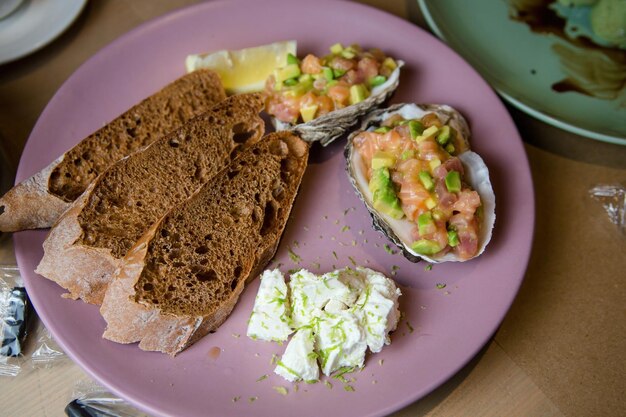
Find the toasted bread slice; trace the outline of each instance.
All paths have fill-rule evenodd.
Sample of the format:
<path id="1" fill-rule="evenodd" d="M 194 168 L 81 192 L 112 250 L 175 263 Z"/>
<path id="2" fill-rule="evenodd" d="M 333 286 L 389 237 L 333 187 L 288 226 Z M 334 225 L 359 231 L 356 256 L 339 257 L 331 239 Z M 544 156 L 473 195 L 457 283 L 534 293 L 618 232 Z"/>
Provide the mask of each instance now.
<path id="1" fill-rule="evenodd" d="M 133 107 L 97 131 L 90 135 L 38 173 L 20 183 L 6 193 L 0 200 L 0 231 L 10 232 L 28 229 L 50 227 L 70 204 L 79 197 L 97 176 L 116 161 L 145 146 L 208 110 L 226 97 L 218 75 L 212 71 L 204 70 L 185 75 Z"/>
<path id="2" fill-rule="evenodd" d="M 173 356 L 222 324 L 233 309 L 246 281 L 259 275 L 276 251 L 307 164 L 309 145 L 289 131 L 270 134 L 238 156 L 228 167 L 207 183 L 192 197 L 174 208 L 148 231 L 129 252 L 108 289 L 100 311 L 107 323 L 104 338 L 121 343 L 140 342 L 139 347 L 144 350 L 165 352 Z"/>
<path id="3" fill-rule="evenodd" d="M 246 94 L 228 98 L 180 128 L 116 163 L 98 177 L 79 198 L 61 217 L 43 244 L 44 254 L 36 272 L 56 282 L 69 291 L 68 298 L 80 298 L 89 303 L 100 304 L 112 274 L 128 251 L 147 229 L 173 206 L 189 197 L 203 184 L 225 167 L 238 150 L 259 140 L 264 132 L 264 122 L 258 115 L 264 104 L 260 94 Z"/>

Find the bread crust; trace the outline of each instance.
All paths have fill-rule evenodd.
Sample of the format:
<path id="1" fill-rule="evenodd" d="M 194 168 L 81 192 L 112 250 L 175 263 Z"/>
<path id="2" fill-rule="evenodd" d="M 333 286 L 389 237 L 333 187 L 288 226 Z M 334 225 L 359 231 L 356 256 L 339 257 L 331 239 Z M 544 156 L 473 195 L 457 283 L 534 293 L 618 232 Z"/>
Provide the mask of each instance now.
<path id="1" fill-rule="evenodd" d="M 260 243 L 239 266 L 242 270 L 241 279 L 235 279 L 236 284 L 226 298 L 219 300 L 219 305 L 208 314 L 184 314 L 165 311 L 157 304 L 151 303 L 139 296 L 137 289 L 147 265 L 151 245 L 159 236 L 159 231 L 168 220 L 177 218 L 177 213 L 186 211 L 196 198 L 204 203 L 214 200 L 203 200 L 204 196 L 210 188 L 217 189 L 217 185 L 232 172 L 227 168 L 207 183 L 192 197 L 173 209 L 149 229 L 129 252 L 125 258 L 121 267 L 117 270 L 105 296 L 100 312 L 107 323 L 107 327 L 103 335 L 105 339 L 120 343 L 132 343 L 139 342 L 139 349 L 150 351 L 159 351 L 174 356 L 210 332 L 215 330 L 228 318 L 247 282 L 257 277 L 276 252 L 307 165 L 309 145 L 291 132 L 278 132 L 267 136 L 257 145 L 262 146 L 264 141 L 276 140 L 288 143 L 288 152 L 293 156 L 297 166 L 290 166 L 290 186 L 286 193 L 282 214 L 261 239 Z M 239 228 L 237 238 L 243 240 L 259 231 L 253 228 Z M 227 258 L 228 254 L 220 254 L 216 262 L 234 262 Z M 231 161 L 230 167 L 236 166 L 240 158 Z M 287 169 L 281 165 L 281 172 Z"/>
<path id="2" fill-rule="evenodd" d="M 103 299 L 106 288 L 111 279 L 111 273 L 121 265 L 121 259 L 114 258 L 108 249 L 96 248 L 73 244 L 84 233 L 77 219 L 78 215 L 84 206 L 93 187 L 93 182 L 86 191 L 63 215 L 51 230 L 43 244 L 44 256 L 34 272 L 56 282 L 68 291 L 62 297 L 74 299 L 82 298 L 86 302 L 99 304 Z"/>
<path id="3" fill-rule="evenodd" d="M 51 172 L 64 159 L 62 155 L 44 169 L 20 183 L 8 191 L 0 200 L 0 231 L 7 232 L 13 232 L 21 230 L 50 227 L 62 212 L 68 208 L 71 204 L 48 192 L 47 182 Z"/>
<path id="4" fill-rule="evenodd" d="M 101 172 L 121 158 L 152 142 L 226 98 L 225 93 L 218 75 L 212 71 L 202 70 L 183 76 L 149 97 L 143 100 L 95 132 L 88 136 L 45 168 L 17 185 L 0 198 L 0 231 L 7 232 L 51 227 L 58 218 Z M 55 181 L 60 182 L 59 178 L 68 184 L 70 189 L 74 190 L 71 198 L 55 192 Z M 74 176 L 65 169 L 75 170 Z"/>

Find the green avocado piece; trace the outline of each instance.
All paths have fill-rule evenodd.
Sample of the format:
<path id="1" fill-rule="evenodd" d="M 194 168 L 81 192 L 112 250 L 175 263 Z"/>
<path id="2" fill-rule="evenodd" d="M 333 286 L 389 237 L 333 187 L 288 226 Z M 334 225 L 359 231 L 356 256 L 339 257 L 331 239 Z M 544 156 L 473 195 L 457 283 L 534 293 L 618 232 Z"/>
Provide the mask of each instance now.
<path id="1" fill-rule="evenodd" d="M 432 213 L 429 211 L 423 213 L 418 216 L 418 224 L 419 234 L 423 236 L 423 235 L 427 235 L 433 232 L 433 229 L 435 225 Z"/>
<path id="2" fill-rule="evenodd" d="M 430 256 L 428 255 L 433 255 L 442 250 L 438 243 L 434 241 L 426 239 L 421 239 L 416 241 L 411 245 L 411 249 L 416 252 L 420 254 Z"/>
<path id="3" fill-rule="evenodd" d="M 404 215 L 402 210 L 387 168 L 385 167 L 374 170 L 369 183 L 369 187 L 373 194 L 373 204 L 375 209 L 380 212 L 388 215 L 396 219 L 401 219 Z"/>
<path id="4" fill-rule="evenodd" d="M 332 81 L 334 78 L 334 74 L 332 69 L 328 67 L 323 67 L 322 70 L 323 75 L 326 79 L 328 81 Z"/>
<path id="5" fill-rule="evenodd" d="M 454 230 L 448 230 L 447 234 L 448 238 L 448 244 L 452 247 L 454 247 L 458 245 L 459 244 L 459 240 L 458 233 Z"/>
<path id="6" fill-rule="evenodd" d="M 369 84 L 371 87 L 375 87 L 383 84 L 387 81 L 387 77 L 386 77 L 382 75 L 378 75 L 369 79 Z"/>
<path id="7" fill-rule="evenodd" d="M 344 49 L 341 43 L 337 43 L 333 45 L 330 48 L 331 53 L 336 54 L 340 54 L 343 50 Z"/>
<path id="8" fill-rule="evenodd" d="M 368 93 L 364 85 L 360 84 L 355 84 L 350 87 L 350 102 L 351 104 L 355 104 L 361 102 L 367 98 L 368 94 Z"/>
<path id="9" fill-rule="evenodd" d="M 392 128 L 388 126 L 381 126 L 374 130 L 375 133 L 386 133 L 392 130 Z"/>
<path id="10" fill-rule="evenodd" d="M 423 125 L 420 121 L 415 120 L 411 120 L 408 122 L 409 130 L 412 139 L 415 139 L 424 132 L 425 129 Z"/>
<path id="11" fill-rule="evenodd" d="M 382 168 L 373 171 L 372 175 L 369 182 L 369 188 L 372 193 L 375 193 L 378 189 L 387 187 L 390 182 L 390 176 L 389 172 L 387 168 Z"/>
<path id="12" fill-rule="evenodd" d="M 431 176 L 428 171 L 420 171 L 418 175 L 420 180 L 426 189 L 426 190 L 431 191 L 435 188 L 435 184 L 432 177 Z"/>
<path id="13" fill-rule="evenodd" d="M 290 53 L 288 53 L 287 56 L 287 63 L 288 65 L 293 64 L 299 64 L 299 62 L 298 58 L 294 55 Z"/>
<path id="14" fill-rule="evenodd" d="M 294 64 L 289 64 L 282 68 L 275 70 L 275 78 L 277 83 L 281 83 L 289 79 L 298 77 L 302 74 L 298 64 L 296 63 Z"/>
<path id="15" fill-rule="evenodd" d="M 399 200 L 392 186 L 378 189 L 374 194 L 373 198 L 374 202 L 374 208 L 378 211 L 387 215 L 395 219 L 400 219 L 404 217 L 404 213 L 401 208 Z"/>
<path id="16" fill-rule="evenodd" d="M 460 173 L 457 171 L 451 171 L 446 174 L 445 181 L 446 187 L 448 191 L 452 193 L 461 191 L 461 184 Z"/>
<path id="17" fill-rule="evenodd" d="M 388 152 L 379 150 L 375 152 L 372 158 L 372 169 L 375 170 L 385 167 L 389 168 L 395 166 L 395 159 L 394 155 Z"/>
<path id="18" fill-rule="evenodd" d="M 443 146 L 446 145 L 451 138 L 451 131 L 450 127 L 446 125 L 441 128 L 436 138 L 436 140 L 439 144 Z"/>

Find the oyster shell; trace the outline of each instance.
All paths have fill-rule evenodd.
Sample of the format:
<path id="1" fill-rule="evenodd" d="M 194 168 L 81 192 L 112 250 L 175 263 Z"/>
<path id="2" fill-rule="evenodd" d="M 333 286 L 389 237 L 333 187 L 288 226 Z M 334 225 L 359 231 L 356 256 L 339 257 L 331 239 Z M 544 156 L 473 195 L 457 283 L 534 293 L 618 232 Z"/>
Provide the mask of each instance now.
<path id="1" fill-rule="evenodd" d="M 465 175 L 464 181 L 480 194 L 482 205 L 482 214 L 478 240 L 478 252 L 472 259 L 480 255 L 490 241 L 495 220 L 495 195 L 489 177 L 489 171 L 481 157 L 469 149 L 469 126 L 461 114 L 450 106 L 431 104 L 422 105 L 410 104 L 398 104 L 385 109 L 379 109 L 367 115 L 363 121 L 360 129 L 349 136 L 344 153 L 347 164 L 346 168 L 351 182 L 360 198 L 365 204 L 372 217 L 373 227 L 384 234 L 397 246 L 402 250 L 404 256 L 412 262 L 417 262 L 422 259 L 435 263 L 450 261 L 465 261 L 452 252 L 448 252 L 442 256 L 429 257 L 415 252 L 410 246 L 412 242 L 411 231 L 416 225 L 405 218 L 398 220 L 391 217 L 374 209 L 373 197 L 368 185 L 368 181 L 365 174 L 366 168 L 358 152 L 353 145 L 354 138 L 361 132 L 365 130 L 373 130 L 375 126 L 393 114 L 399 114 L 406 119 L 418 119 L 428 113 L 436 113 L 443 124 L 452 126 L 457 132 L 457 141 L 454 145 L 458 149 L 462 149 L 461 153 L 457 155 L 464 167 Z"/>
<path id="2" fill-rule="evenodd" d="M 403 61 L 397 60 L 397 67 L 391 74 L 385 83 L 372 89 L 371 95 L 363 101 L 326 114 L 319 117 L 308 122 L 294 125 L 289 123 L 283 122 L 273 117 L 271 119 L 273 126 L 277 131 L 284 130 L 289 130 L 300 136 L 304 140 L 308 142 L 320 142 L 322 146 L 326 146 L 336 139 L 340 137 L 353 126 L 358 123 L 359 118 L 381 105 L 388 99 L 399 85 L 400 68 L 404 65 Z"/>

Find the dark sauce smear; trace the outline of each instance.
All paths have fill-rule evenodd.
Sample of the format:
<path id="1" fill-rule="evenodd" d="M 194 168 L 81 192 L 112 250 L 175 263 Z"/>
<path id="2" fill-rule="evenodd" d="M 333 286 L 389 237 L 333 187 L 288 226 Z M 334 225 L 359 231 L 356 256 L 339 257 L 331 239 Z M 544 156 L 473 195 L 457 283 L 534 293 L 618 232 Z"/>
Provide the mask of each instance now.
<path id="1" fill-rule="evenodd" d="M 573 92 L 601 99 L 612 99 L 617 98 L 626 86 L 626 53 L 618 48 L 605 47 L 597 44 L 587 37 L 583 36 L 571 38 L 565 33 L 566 20 L 560 17 L 555 11 L 548 7 L 555 0 L 509 0 L 509 17 L 513 20 L 526 24 L 532 32 L 540 34 L 550 34 L 562 39 L 571 45 L 582 50 L 577 53 L 564 54 L 557 53 L 562 66 L 569 76 L 553 84 L 551 89 L 558 93 Z M 622 82 L 615 83 L 614 73 L 609 86 L 605 85 L 602 79 L 587 79 L 584 86 L 580 74 L 571 73 L 567 68 L 584 68 L 594 64 L 594 60 L 598 62 L 604 60 L 608 60 L 614 68 L 616 74 L 623 73 Z M 614 94 L 607 94 L 607 89 L 612 90 Z M 602 95 L 593 90 L 603 91 Z"/>

